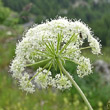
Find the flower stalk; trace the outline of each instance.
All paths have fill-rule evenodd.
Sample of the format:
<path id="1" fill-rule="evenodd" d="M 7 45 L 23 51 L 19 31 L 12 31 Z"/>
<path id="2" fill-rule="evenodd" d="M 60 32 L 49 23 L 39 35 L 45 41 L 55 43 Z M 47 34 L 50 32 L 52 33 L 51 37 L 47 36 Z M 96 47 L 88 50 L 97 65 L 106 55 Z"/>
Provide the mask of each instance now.
<path id="1" fill-rule="evenodd" d="M 65 69 L 64 66 L 63 66 L 61 61 L 59 60 L 58 59 L 59 69 L 60 67 L 63 72 L 68 78 L 77 90 L 83 99 L 87 106 L 88 106 L 89 110 L 93 110 L 93 109 L 86 97 L 83 92 L 78 85 L 70 75 Z"/>
<path id="2" fill-rule="evenodd" d="M 50 61 L 52 59 L 44 59 L 46 60 L 42 60 L 33 64 L 27 64 L 26 67 L 27 67 L 35 65 L 41 65 L 46 63 Z"/>

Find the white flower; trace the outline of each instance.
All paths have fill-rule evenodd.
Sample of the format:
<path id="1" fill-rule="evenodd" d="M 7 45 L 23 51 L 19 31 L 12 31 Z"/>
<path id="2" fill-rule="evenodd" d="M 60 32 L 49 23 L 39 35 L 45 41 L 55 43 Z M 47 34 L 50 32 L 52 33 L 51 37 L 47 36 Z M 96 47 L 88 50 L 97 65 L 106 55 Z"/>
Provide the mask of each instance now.
<path id="1" fill-rule="evenodd" d="M 22 57 L 20 58 L 21 57 L 16 57 L 12 62 L 11 66 L 10 67 L 10 71 L 13 72 L 13 77 L 19 79 L 17 78 L 21 78 L 22 74 L 21 74 L 24 70 L 25 61 Z"/>
<path id="2" fill-rule="evenodd" d="M 91 29 L 84 23 L 79 20 L 77 22 L 76 20 L 73 24 L 74 26 L 74 30 L 79 33 L 81 32 L 82 36 L 83 39 L 87 38 L 87 36 L 91 35 Z"/>
<path id="3" fill-rule="evenodd" d="M 78 63 L 79 65 L 77 67 L 77 73 L 79 77 L 83 77 L 93 72 L 92 71 L 91 69 L 92 69 L 89 58 L 86 58 L 82 56 L 81 58 L 80 56 Z"/>
<path id="4" fill-rule="evenodd" d="M 70 81 L 71 80 L 67 80 L 69 79 L 64 75 L 62 73 L 62 77 L 60 74 L 58 74 L 54 77 L 56 78 L 53 80 L 55 85 L 52 85 L 58 89 L 62 90 L 66 89 L 70 89 L 68 88 L 72 87 L 72 85 Z"/>
<path id="5" fill-rule="evenodd" d="M 42 70 L 42 68 L 40 68 L 37 70 L 36 74 L 38 73 L 38 75 L 36 76 L 34 81 L 35 81 L 35 83 L 37 83 L 37 85 L 44 89 L 47 88 L 47 86 L 50 84 L 51 79 L 53 78 L 51 77 L 51 72 L 45 69 L 43 71 L 41 71 Z M 41 72 L 40 71 L 41 71 Z"/>
<path id="6" fill-rule="evenodd" d="M 34 83 L 36 83 L 42 88 L 46 88 L 49 86 L 47 85 L 55 87 L 59 89 L 67 89 L 71 87 L 71 85 L 70 81 L 66 76 L 62 75 L 62 78 L 58 73 L 53 80 L 51 73 L 52 74 L 49 68 L 46 70 L 44 67 L 37 70 L 36 75 L 37 73 L 39 74 L 35 76 L 35 72 L 33 69 L 32 77 L 29 81 L 29 73 L 24 74 L 24 71 L 28 70 L 30 66 L 36 65 L 37 63 L 37 68 L 41 66 L 40 63 L 44 60 L 48 60 L 48 62 L 43 63 L 51 63 L 55 70 L 58 66 L 59 68 L 58 60 L 59 60 L 64 64 L 66 60 L 72 61 L 79 64 L 78 65 L 77 70 L 78 76 L 82 77 L 91 73 L 92 72 L 91 67 L 90 61 L 89 59 L 82 56 L 81 58 L 81 51 L 82 47 L 84 49 L 82 46 L 85 40 L 86 39 L 87 39 L 89 43 L 89 47 L 93 48 L 92 49 L 92 54 L 97 54 L 101 53 L 101 47 L 99 42 L 94 38 L 90 28 L 85 24 L 79 20 L 77 21 L 73 20 L 68 20 L 67 18 L 63 18 L 59 17 L 60 18 L 49 21 L 46 21 L 46 22 L 35 26 L 27 31 L 22 39 L 17 45 L 15 53 L 16 55 L 10 66 L 10 71 L 13 72 L 13 77 L 17 79 L 20 83 L 21 88 L 26 91 L 29 92 L 33 92 L 34 90 Z M 26 87 L 26 85 L 28 81 L 28 85 Z"/>
<path id="7" fill-rule="evenodd" d="M 92 53 L 95 54 L 100 54 L 101 52 L 101 46 L 98 41 L 94 38 L 93 37 L 89 37 L 88 40 L 90 43 L 89 44 L 92 49 Z"/>
<path id="8" fill-rule="evenodd" d="M 20 88 L 28 93 L 32 93 L 36 91 L 35 90 L 34 88 L 36 86 L 31 83 L 33 82 L 29 82 L 29 75 L 26 73 L 24 73 L 24 74 L 20 80 L 19 82 L 20 84 Z"/>
<path id="9" fill-rule="evenodd" d="M 78 60 L 81 54 L 81 52 L 79 48 L 80 47 L 78 47 L 75 45 L 70 44 L 69 47 L 68 46 L 66 51 L 65 49 L 66 57 L 68 57 L 73 60 L 76 61 Z"/>

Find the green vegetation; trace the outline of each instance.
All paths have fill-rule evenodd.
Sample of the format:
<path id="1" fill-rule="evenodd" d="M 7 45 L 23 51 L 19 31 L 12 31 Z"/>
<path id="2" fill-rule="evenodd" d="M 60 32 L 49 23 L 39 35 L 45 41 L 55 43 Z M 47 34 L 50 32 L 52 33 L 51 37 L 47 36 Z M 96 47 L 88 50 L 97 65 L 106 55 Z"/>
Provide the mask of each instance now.
<path id="1" fill-rule="evenodd" d="M 30 94 L 26 95 L 26 93 L 18 89 L 17 82 L 14 82 L 14 80 L 12 80 L 11 76 L 8 72 L 9 69 L 10 59 L 11 61 L 14 55 L 15 46 L 17 41 L 16 38 L 17 34 L 21 34 L 22 32 L 22 27 L 20 26 L 15 26 L 17 27 L 9 28 L 8 28 L 5 30 L 0 31 L 1 36 L 0 37 L 0 110 L 30 110 L 30 109 L 34 110 L 38 109 L 39 110 L 64 110 L 73 110 L 73 108 L 76 110 L 88 110 L 86 106 L 80 96 L 77 92 L 74 87 L 69 90 L 64 91 L 62 92 L 50 89 L 48 90 L 36 90 L 38 91 L 33 94 Z M 74 76 L 74 78 L 86 95 L 91 103 L 95 110 L 106 110 L 107 103 L 110 98 L 109 89 L 110 91 L 110 85 L 105 84 L 103 80 L 100 78 L 99 74 L 95 72 L 91 75 L 82 79 L 77 77 L 76 72 L 76 66 L 73 64 L 69 62 L 67 62 L 65 66 L 68 71 Z M 110 61 L 109 56 L 110 53 L 109 48 L 104 48 L 103 51 L 104 55 L 102 56 L 96 57 L 98 56 L 93 57 L 88 49 L 87 51 L 89 52 L 83 52 L 84 55 L 90 57 L 91 57 L 93 63 L 97 57 L 97 59 L 102 59 L 109 62 Z M 6 33 L 10 31 L 11 33 L 11 35 L 10 35 Z M 11 31 L 14 29 L 15 31 Z M 103 89 L 102 87 L 103 85 Z"/>
<path id="2" fill-rule="evenodd" d="M 54 90 L 48 89 L 50 90 L 40 90 L 36 92 L 33 94 L 27 94 L 18 89 L 17 82 L 13 81 L 9 72 L 9 66 L 10 62 L 15 54 L 15 46 L 17 42 L 19 34 L 20 35 L 22 35 L 23 30 L 24 31 L 23 27 L 23 23 L 27 23 L 30 19 L 34 19 L 36 23 L 40 23 L 40 22 L 45 20 L 46 19 L 54 18 L 56 15 L 65 16 L 69 18 L 75 18 L 80 19 L 85 22 L 88 23 L 94 32 L 97 37 L 98 35 L 100 39 L 103 46 L 102 53 L 103 55 L 98 56 L 92 55 L 89 49 L 87 51 L 83 51 L 83 54 L 88 57 L 90 57 L 92 62 L 96 62 L 96 59 L 101 59 L 109 63 L 110 63 L 110 8 L 110 4 L 107 0 L 96 3 L 92 0 L 83 1 L 83 2 L 78 1 L 74 0 L 19 0 L 0 0 L 0 110 L 74 110 L 88 110 L 86 106 L 80 96 L 77 92 L 74 87 L 69 90 L 64 91 L 62 92 Z M 65 66 L 68 71 L 72 74 L 75 80 L 84 92 L 94 109 L 95 110 L 107 110 L 107 104 L 110 99 L 110 84 L 106 84 L 106 83 L 100 76 L 100 74 L 95 72 L 89 76 L 86 77 L 82 79 L 77 77 L 76 72 L 76 65 L 73 64 L 67 61 Z M 32 5 L 28 4 L 32 3 Z M 25 17 L 26 19 L 22 18 Z M 77 4 L 79 3 L 80 5 Z M 31 16 L 32 18 L 29 17 Z"/>
<path id="3" fill-rule="evenodd" d="M 110 34 L 110 13 L 110 4 L 109 0 L 101 0 L 103 1 L 96 0 L 98 1 L 92 0 L 86 0 L 88 1 L 80 0 L 59 0 L 15 0 L 2 0 L 5 6 L 10 7 L 10 9 L 11 9 L 19 13 L 19 17 L 17 18 L 20 18 L 19 23 L 27 22 L 31 19 L 34 19 L 32 18 L 29 17 L 35 16 L 34 20 L 35 20 L 36 23 L 41 23 L 41 21 L 45 21 L 47 19 L 54 18 L 58 15 L 59 16 L 65 16 L 72 19 L 77 18 L 75 19 L 80 19 L 89 25 L 95 33 L 95 35 L 99 37 L 101 39 L 101 43 L 105 46 L 110 46 L 110 38 L 109 40 Z"/>
<path id="4" fill-rule="evenodd" d="M 0 24 L 5 24 L 3 25 L 11 26 L 15 25 L 19 22 L 19 18 L 17 18 L 18 16 L 18 14 L 13 11 L 9 8 L 8 7 L 4 7 L 3 2 L 2 4 L 1 0 L 0 1 Z"/>

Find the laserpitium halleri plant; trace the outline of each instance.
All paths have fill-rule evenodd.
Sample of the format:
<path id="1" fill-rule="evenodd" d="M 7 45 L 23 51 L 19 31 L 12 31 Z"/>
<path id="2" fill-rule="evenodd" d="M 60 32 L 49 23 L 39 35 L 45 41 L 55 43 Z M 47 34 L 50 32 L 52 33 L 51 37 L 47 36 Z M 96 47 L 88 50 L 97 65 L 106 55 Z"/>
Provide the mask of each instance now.
<path id="1" fill-rule="evenodd" d="M 13 72 L 12 76 L 18 80 L 21 89 L 30 93 L 31 93 L 35 92 L 35 88 L 43 88 L 45 89 L 51 86 L 57 89 L 64 90 L 64 89 L 68 89 L 73 86 L 71 85 L 73 84 L 80 94 L 90 110 L 93 110 L 90 104 L 84 94 L 80 88 L 69 73 L 65 70 L 64 65 L 66 60 L 73 62 L 77 64 L 77 72 L 78 76 L 82 78 L 87 75 L 91 73 L 92 73 L 90 60 L 87 58 L 81 55 L 81 50 L 89 48 L 91 48 L 93 54 L 100 54 L 101 52 L 101 47 L 99 42 L 94 38 L 92 33 L 90 29 L 87 25 L 81 22 L 82 21 L 68 20 L 67 18 L 63 18 L 59 17 L 59 18 L 54 20 L 48 21 L 39 25 L 34 26 L 34 27 L 29 29 L 26 33 L 22 40 L 22 41 L 17 44 L 16 52 L 16 56 L 12 62 L 10 67 L 11 72 Z M 56 68 L 55 69 L 59 68 L 60 72 L 53 77 L 51 70 L 52 67 Z M 31 67 L 36 67 L 36 70 L 31 74 L 26 70 Z M 84 47 L 82 46 L 85 40 L 86 38 L 88 42 L 89 47 Z"/>

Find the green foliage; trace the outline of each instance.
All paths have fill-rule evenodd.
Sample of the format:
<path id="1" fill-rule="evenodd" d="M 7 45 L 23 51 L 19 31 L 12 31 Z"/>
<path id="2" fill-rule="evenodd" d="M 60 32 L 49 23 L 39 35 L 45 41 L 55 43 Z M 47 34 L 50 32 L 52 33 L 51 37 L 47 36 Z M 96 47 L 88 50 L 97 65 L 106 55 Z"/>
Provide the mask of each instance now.
<path id="1" fill-rule="evenodd" d="M 1 0 L 0 1 L 0 24 L 3 24 L 8 26 L 12 26 L 18 24 L 19 20 L 17 13 L 13 12 L 10 8 L 6 7 L 4 7 L 1 1 Z"/>
<path id="2" fill-rule="evenodd" d="M 31 13 L 36 15 L 36 23 L 40 23 L 44 20 L 48 18 L 53 18 L 57 15 L 66 16 L 69 18 L 75 18 L 79 19 L 81 18 L 84 22 L 88 23 L 94 32 L 101 40 L 102 45 L 106 46 L 110 46 L 110 3 L 100 1 L 97 5 L 91 0 L 87 0 L 88 5 L 83 6 L 81 5 L 77 7 L 73 8 L 74 3 L 75 4 L 76 0 L 69 0 L 71 1 L 65 0 L 2 0 L 2 3 L 0 0 L 0 24 L 2 24 L 10 26 L 10 28 L 7 28 L 3 30 L 0 30 L 0 110 L 55 110 L 74 110 L 87 110 L 87 108 L 85 105 L 77 92 L 74 87 L 69 90 L 71 91 L 66 91 L 60 92 L 53 90 L 54 91 L 48 90 L 44 91 L 42 90 L 38 91 L 34 94 L 29 94 L 27 95 L 20 90 L 18 88 L 17 84 L 13 81 L 11 77 L 8 73 L 8 69 L 10 62 L 12 59 L 14 55 L 15 51 L 15 46 L 17 41 L 16 38 L 17 35 L 22 33 L 22 27 L 17 25 L 21 19 L 18 14 L 13 12 L 12 10 L 16 11 L 22 15 L 21 11 L 24 7 L 25 6 L 31 2 L 33 3 L 31 11 L 25 14 L 29 15 L 29 13 Z M 88 76 L 83 79 L 78 78 L 76 74 L 76 65 L 73 64 L 75 63 L 66 62 L 65 68 L 73 75 L 75 80 L 84 92 L 88 98 L 95 110 L 107 110 L 107 104 L 110 99 L 110 85 L 105 84 L 103 80 L 98 73 L 94 72 L 92 75 Z M 106 47 L 102 49 L 102 54 L 104 54 L 98 57 L 90 53 L 89 48 L 87 51 L 83 51 L 83 55 L 84 55 L 91 58 L 93 63 L 96 59 L 102 59 L 107 62 L 110 62 L 110 48 Z M 4 2 L 4 5 L 10 7 L 11 9 L 8 8 L 3 6 Z M 26 21 L 22 21 L 23 24 Z M 11 28 L 14 26 L 16 28 Z M 57 71 L 53 71 L 54 73 Z"/>
<path id="3" fill-rule="evenodd" d="M 5 20 L 3 24 L 7 26 L 16 26 L 14 25 L 18 24 L 19 20 L 19 18 L 11 16 Z"/>
<path id="4" fill-rule="evenodd" d="M 110 21 L 109 17 L 110 19 L 110 14 L 106 14 L 99 20 L 93 21 L 95 22 L 91 24 L 91 28 L 92 26 L 94 30 L 94 33 L 98 36 L 100 36 L 101 41 L 102 39 L 101 43 L 106 46 L 106 45 L 110 46 L 110 37 L 109 39 L 110 35 L 110 30 L 109 32 L 110 28 Z"/>
<path id="5" fill-rule="evenodd" d="M 0 99 L 1 97 L 0 104 L 0 109 L 7 110 L 38 110 L 57 110 L 74 110 L 72 109 L 79 110 L 88 110 L 87 106 L 85 105 L 83 101 L 80 97 L 79 94 L 78 95 L 73 87 L 70 91 L 68 91 L 61 92 L 54 90 L 52 91 L 51 89 L 45 90 L 40 90 L 35 92 L 37 93 L 31 94 L 27 94 L 18 89 L 16 82 L 13 82 L 12 78 L 7 75 L 6 71 L 1 71 L 0 76 L 0 92 L 1 90 Z M 88 82 L 90 86 L 88 90 L 87 88 L 89 87 L 83 87 L 89 85 L 85 83 L 81 84 L 82 86 L 83 84 L 82 88 L 85 92 L 91 103 L 94 107 L 95 110 L 102 110 L 106 110 L 106 103 L 102 102 L 104 101 L 103 99 L 105 95 L 104 94 L 108 92 L 103 93 L 105 92 L 101 91 L 104 89 L 102 88 L 100 93 L 99 90 L 101 89 L 97 89 L 98 91 L 90 89 L 91 88 L 96 86 L 91 86 L 89 79 Z M 106 87 L 109 89 L 110 87 Z M 105 105 L 105 109 L 104 108 Z M 87 79 L 86 80 L 87 82 Z"/>
<path id="6" fill-rule="evenodd" d="M 11 12 L 12 11 L 8 8 L 4 7 L 1 1 L 1 0 L 0 1 L 0 24 L 6 20 L 8 18 L 6 17 L 10 17 L 9 16 Z"/>
<path id="7" fill-rule="evenodd" d="M 46 20 L 47 19 L 54 18 L 58 15 L 59 16 L 65 16 L 69 18 L 73 18 L 80 19 L 85 22 L 89 24 L 89 25 L 95 33 L 95 35 L 96 35 L 100 38 L 102 42 L 101 43 L 105 46 L 110 46 L 110 38 L 109 40 L 110 32 L 110 25 L 109 27 L 110 21 L 110 4 L 108 0 L 97 2 L 99 1 L 95 2 L 94 0 L 86 0 L 88 1 L 80 0 L 60 0 L 15 0 L 2 0 L 6 7 L 7 6 L 11 8 L 11 9 L 20 13 L 20 23 L 24 23 L 29 21 L 29 16 L 31 16 L 30 13 L 36 15 L 35 22 L 37 23 L 41 23 L 41 22 Z M 32 6 L 30 11 L 23 11 L 28 4 L 29 4 L 32 3 Z M 6 12 L 6 11 L 3 11 L 1 12 L 5 14 L 4 17 L 3 17 L 1 13 L 0 15 L 2 17 L 3 21 L 5 16 L 5 19 L 8 15 L 8 11 L 6 8 L 7 11 L 7 14 L 3 12 Z M 15 22 L 16 22 L 16 20 L 12 20 Z M 26 18 L 21 18 L 24 17 Z"/>
<path id="8" fill-rule="evenodd" d="M 5 5 L 9 7 L 13 10 L 20 12 L 23 8 L 24 6 L 30 2 L 32 1 L 30 0 L 2 0 Z"/>
<path id="9" fill-rule="evenodd" d="M 22 28 L 21 26 L 17 26 L 13 28 L 7 28 L 4 30 L 0 30 L 0 110 L 43 110 L 73 110 L 73 108 L 76 110 L 88 110 L 82 99 L 78 93 L 77 95 L 77 92 L 75 88 L 73 86 L 70 90 L 66 90 L 62 92 L 55 90 L 51 90 L 51 88 L 48 90 L 38 90 L 35 92 L 37 93 L 25 95 L 27 94 L 18 89 L 17 82 L 13 82 L 13 81 L 10 74 L 6 71 L 10 70 L 8 69 L 10 62 L 12 59 L 14 55 L 15 50 L 16 40 L 17 33 L 22 33 Z M 99 74 L 94 72 L 93 74 L 82 79 L 77 76 L 76 73 L 76 66 L 75 64 L 67 61 L 65 66 L 68 71 L 72 74 L 75 80 L 84 92 L 88 98 L 95 110 L 106 110 L 107 103 L 110 98 L 109 89 L 110 91 L 110 85 L 105 84 L 101 78 L 100 78 Z M 100 58 L 106 61 L 110 62 L 110 55 L 109 57 L 110 52 L 109 48 L 105 48 L 101 51 L 105 54 L 102 56 L 97 58 L 100 59 Z M 90 57 L 93 61 L 98 57 L 94 57 L 89 51 L 85 52 L 85 50 L 83 53 L 84 55 Z M 11 31 L 12 34 L 10 35 L 6 33 L 10 31 Z"/>

